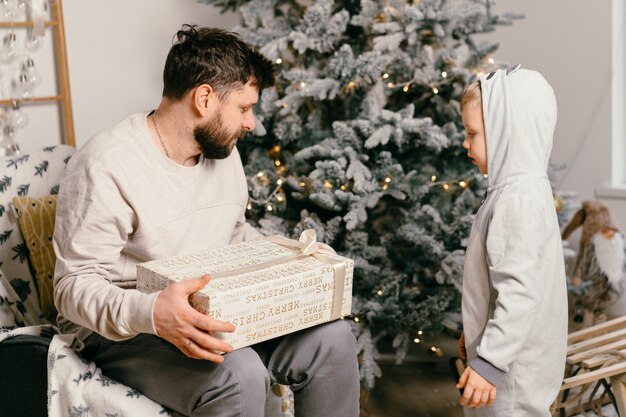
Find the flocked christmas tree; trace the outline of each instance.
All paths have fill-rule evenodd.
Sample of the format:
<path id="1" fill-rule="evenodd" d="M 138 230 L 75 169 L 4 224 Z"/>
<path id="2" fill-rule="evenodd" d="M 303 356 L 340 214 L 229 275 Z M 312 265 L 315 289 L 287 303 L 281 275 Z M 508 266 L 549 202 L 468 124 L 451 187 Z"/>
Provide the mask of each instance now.
<path id="1" fill-rule="evenodd" d="M 297 238 L 302 230 L 315 228 L 319 240 L 333 246 L 338 252 L 355 260 L 353 315 L 350 319 L 358 339 L 363 383 L 370 388 L 380 373 L 376 360 L 380 340 L 391 340 L 401 361 L 410 343 L 418 342 L 425 332 L 438 331 L 446 314 L 459 310 L 463 254 L 475 211 L 484 194 L 486 181 L 468 161 L 461 146 L 464 136 L 458 101 L 463 87 L 485 71 L 496 66 L 492 57 L 498 45 L 474 43 L 472 35 L 493 30 L 496 24 L 509 23 L 513 17 L 492 14 L 493 0 L 266 0 L 198 0 L 241 13 L 243 26 L 233 29 L 275 63 L 278 75 L 276 88 L 264 91 L 256 108 L 257 129 L 238 146 L 250 179 L 249 219 L 264 229 L 265 234 L 281 234 Z"/>

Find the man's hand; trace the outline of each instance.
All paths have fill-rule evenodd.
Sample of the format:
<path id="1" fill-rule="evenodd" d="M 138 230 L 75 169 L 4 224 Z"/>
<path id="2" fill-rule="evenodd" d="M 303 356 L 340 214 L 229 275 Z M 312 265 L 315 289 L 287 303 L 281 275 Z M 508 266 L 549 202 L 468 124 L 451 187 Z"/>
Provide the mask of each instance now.
<path id="1" fill-rule="evenodd" d="M 492 405 L 496 397 L 496 387 L 481 376 L 469 366 L 468 366 L 461 376 L 457 385 L 457 388 L 465 388 L 460 403 L 469 407 L 474 407 L 478 408 L 486 404 L 490 406 Z"/>
<path id="2" fill-rule="evenodd" d="M 463 360 L 467 360 L 467 354 L 465 344 L 464 332 L 462 330 L 460 338 L 458 342 L 458 351 L 460 356 Z"/>
<path id="3" fill-rule="evenodd" d="M 217 363 L 221 363 L 225 360 L 218 352 L 229 352 L 233 350 L 232 346 L 209 334 L 209 332 L 232 332 L 236 329 L 232 324 L 212 319 L 206 315 L 199 312 L 191 306 L 188 299 L 190 295 L 206 286 L 210 280 L 209 274 L 201 277 L 173 284 L 161 291 L 155 302 L 154 311 L 154 321 L 156 330 L 159 336 L 176 346 L 186 355 L 192 358 L 208 360 Z"/>

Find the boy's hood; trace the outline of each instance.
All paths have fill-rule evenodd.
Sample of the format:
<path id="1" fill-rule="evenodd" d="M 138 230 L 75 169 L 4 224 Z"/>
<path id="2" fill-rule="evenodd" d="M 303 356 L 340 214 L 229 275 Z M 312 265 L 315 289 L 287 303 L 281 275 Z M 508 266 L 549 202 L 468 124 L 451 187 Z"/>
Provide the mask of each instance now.
<path id="1" fill-rule="evenodd" d="M 519 66 L 494 71 L 480 78 L 488 164 L 489 189 L 497 188 L 526 177 L 546 177 L 552 147 L 553 135 L 557 118 L 557 105 L 555 96 L 551 87 L 541 74 L 533 70 L 520 69 Z"/>

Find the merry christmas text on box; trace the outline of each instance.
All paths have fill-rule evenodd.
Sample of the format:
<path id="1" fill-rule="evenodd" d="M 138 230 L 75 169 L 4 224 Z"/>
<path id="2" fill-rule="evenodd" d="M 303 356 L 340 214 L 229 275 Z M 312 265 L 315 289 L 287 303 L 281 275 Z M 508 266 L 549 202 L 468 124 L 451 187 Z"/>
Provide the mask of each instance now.
<path id="1" fill-rule="evenodd" d="M 237 349 L 349 315 L 351 311 L 352 285 L 354 262 L 350 259 L 337 255 L 326 245 L 315 242 L 315 233 L 310 230 L 304 232 L 299 241 L 274 236 L 236 244 L 185 256 L 166 258 L 137 265 L 137 290 L 149 293 L 161 290 L 173 283 L 210 274 L 213 278 L 206 287 L 192 295 L 191 303 L 194 308 L 216 319 L 232 323 L 237 327 L 234 333 L 219 333 L 220 338 Z"/>

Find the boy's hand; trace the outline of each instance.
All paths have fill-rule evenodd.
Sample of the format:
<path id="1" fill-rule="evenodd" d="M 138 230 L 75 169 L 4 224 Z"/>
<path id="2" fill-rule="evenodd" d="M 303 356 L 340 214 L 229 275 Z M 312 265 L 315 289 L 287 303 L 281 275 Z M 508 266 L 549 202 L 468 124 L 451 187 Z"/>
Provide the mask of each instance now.
<path id="1" fill-rule="evenodd" d="M 460 403 L 469 407 L 474 407 L 478 408 L 486 404 L 490 406 L 492 405 L 496 397 L 496 387 L 481 376 L 469 366 L 468 366 L 461 376 L 457 385 L 457 388 L 464 388 L 464 392 L 462 397 Z"/>
<path id="2" fill-rule="evenodd" d="M 465 344 L 464 332 L 462 331 L 460 338 L 458 342 L 458 351 L 460 356 L 463 360 L 467 360 L 467 354 Z"/>

